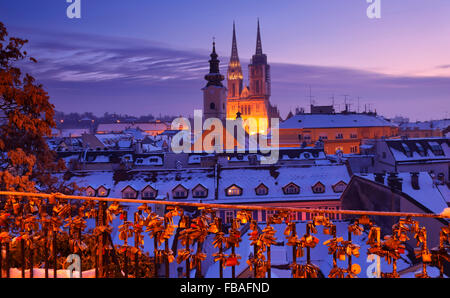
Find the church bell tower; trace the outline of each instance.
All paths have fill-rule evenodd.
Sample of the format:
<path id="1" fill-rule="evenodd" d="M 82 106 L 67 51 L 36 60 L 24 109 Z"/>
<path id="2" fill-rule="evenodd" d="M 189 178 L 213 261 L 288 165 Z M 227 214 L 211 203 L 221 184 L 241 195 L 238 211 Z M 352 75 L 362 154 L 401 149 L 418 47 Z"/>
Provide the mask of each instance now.
<path id="1" fill-rule="evenodd" d="M 259 20 L 258 19 L 257 32 L 257 38 L 256 49 L 255 53 L 252 57 L 249 69 L 250 97 L 263 98 L 268 102 L 271 94 L 270 66 L 267 62 L 267 56 L 263 54 L 261 37 Z"/>
<path id="2" fill-rule="evenodd" d="M 204 119 L 211 118 L 217 118 L 222 120 L 226 120 L 227 103 L 226 99 L 227 93 L 227 89 L 223 86 L 222 82 L 225 78 L 220 72 L 219 66 L 220 62 L 217 55 L 215 47 L 215 42 L 213 42 L 213 49 L 211 55 L 210 54 L 211 59 L 209 60 L 210 68 L 209 74 L 205 75 L 205 80 L 207 81 L 207 85 L 202 89 L 203 93 L 203 98 L 204 108 L 203 112 L 204 116 Z"/>

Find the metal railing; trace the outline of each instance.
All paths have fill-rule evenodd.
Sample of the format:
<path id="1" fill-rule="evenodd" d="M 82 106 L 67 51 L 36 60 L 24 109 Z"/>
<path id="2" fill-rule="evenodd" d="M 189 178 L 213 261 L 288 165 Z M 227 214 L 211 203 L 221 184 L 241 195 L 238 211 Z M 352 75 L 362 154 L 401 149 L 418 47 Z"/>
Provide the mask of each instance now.
<path id="1" fill-rule="evenodd" d="M 411 233 L 417 243 L 415 253 L 418 260 L 422 262 L 422 272 L 415 277 L 428 277 L 427 266 L 439 267 L 439 276 L 444 277 L 444 264 L 449 261 L 450 225 L 443 225 L 439 233 L 439 247 L 432 249 L 428 248 L 426 228 L 419 225 L 417 218 L 449 219 L 449 216 L 433 214 L 297 208 L 218 204 L 79 196 L 71 195 L 0 191 L 0 241 L 1 245 L 0 264 L 0 277 L 13 277 L 11 272 L 22 277 L 35 277 L 35 272 L 41 272 L 38 277 L 62 277 L 60 273 L 66 266 L 66 261 L 78 256 L 75 269 L 80 277 L 132 277 L 137 278 L 170 277 L 170 262 L 185 263 L 184 272 L 178 272 L 179 277 L 192 277 L 191 271 L 195 271 L 195 277 L 202 277 L 202 266 L 207 257 L 204 244 L 214 247 L 213 260 L 219 263 L 218 277 L 223 278 L 225 268 L 231 268 L 231 278 L 237 277 L 236 268 L 242 261 L 236 250 L 243 238 L 247 236 L 254 251 L 245 261 L 254 278 L 272 278 L 271 249 L 277 242 L 275 225 L 285 223 L 284 234 L 287 246 L 292 246 L 291 276 L 295 278 L 313 278 L 325 276 L 333 278 L 357 277 L 362 269 L 353 260 L 359 253 L 360 248 L 351 238 L 367 232 L 368 253 L 384 258 L 393 267 L 391 272 L 381 273 L 381 277 L 394 278 L 399 277 L 397 262 L 405 252 L 405 243 Z M 318 226 L 323 226 L 323 233 L 331 237 L 324 243 L 332 260 L 332 270 L 323 273 L 311 260 L 311 251 L 320 243 L 315 236 Z M 399 221 L 392 226 L 392 234 L 382 238 L 381 229 L 372 221 L 374 216 L 398 217 Z M 347 240 L 337 236 L 336 225 L 329 219 L 332 214 L 345 216 L 349 221 L 347 228 Z M 306 221 L 306 232 L 300 235 L 295 222 L 290 220 L 290 213 L 302 212 L 311 214 L 312 221 Z M 263 229 L 252 216 L 254 211 L 272 211 Z M 219 210 L 235 210 L 235 216 L 230 225 L 224 225 Z M 144 251 L 144 237 L 147 233 L 153 241 L 153 251 Z M 119 235 L 119 243 L 114 243 L 111 235 L 115 220 L 121 223 L 115 228 Z M 157 214 L 149 205 L 165 205 L 164 214 Z M 127 208 L 131 204 L 135 204 L 137 208 L 130 221 Z M 338 260 L 348 260 L 345 267 L 338 267 Z M 95 227 L 87 229 L 88 220 L 95 221 Z M 206 242 L 210 235 L 214 238 L 211 244 Z M 74 269 L 71 264 L 69 271 Z"/>

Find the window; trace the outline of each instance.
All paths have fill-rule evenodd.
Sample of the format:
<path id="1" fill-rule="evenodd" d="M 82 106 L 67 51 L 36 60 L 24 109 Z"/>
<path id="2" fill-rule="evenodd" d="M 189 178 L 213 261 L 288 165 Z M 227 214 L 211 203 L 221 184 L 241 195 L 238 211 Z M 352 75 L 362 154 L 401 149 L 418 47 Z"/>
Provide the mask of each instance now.
<path id="1" fill-rule="evenodd" d="M 275 215 L 275 211 L 268 210 L 266 213 L 266 219 L 265 219 L 267 223 L 270 219 L 270 218 L 274 216 Z"/>
<path id="2" fill-rule="evenodd" d="M 357 139 L 357 134 L 353 133 L 351 135 L 350 133 L 350 138 L 355 139 Z"/>
<path id="3" fill-rule="evenodd" d="M 423 156 L 427 156 L 427 154 L 423 147 L 420 143 L 416 143 L 416 146 L 418 150 L 420 156 L 425 157 Z"/>
<path id="4" fill-rule="evenodd" d="M 319 137 L 319 141 L 323 141 L 328 139 L 328 136 L 324 135 L 320 136 Z"/>
<path id="5" fill-rule="evenodd" d="M 211 102 L 213 103 L 210 103 L 210 109 L 213 110 L 215 109 L 215 103 Z"/>
<path id="6" fill-rule="evenodd" d="M 256 191 L 256 195 L 258 195 L 262 196 L 263 195 L 267 195 L 268 193 L 268 189 L 264 184 L 260 184 L 255 190 Z"/>
<path id="7" fill-rule="evenodd" d="M 356 146 L 351 146 L 350 148 L 350 152 L 353 153 L 358 153 L 358 147 Z"/>
<path id="8" fill-rule="evenodd" d="M 102 187 L 99 187 L 97 191 L 98 195 L 98 196 L 102 197 L 106 197 L 108 194 L 108 189 L 104 188 L 106 187 L 100 186 Z"/>
<path id="9" fill-rule="evenodd" d="M 342 133 L 338 133 L 336 136 L 336 139 L 343 139 L 343 134 Z"/>
<path id="10" fill-rule="evenodd" d="M 225 211 L 225 216 L 224 220 L 226 224 L 229 224 L 233 222 L 234 216 L 234 211 Z"/>
<path id="11" fill-rule="evenodd" d="M 193 193 L 193 197 L 196 198 L 203 198 L 207 197 L 208 193 L 208 191 L 205 187 L 200 184 L 195 187 L 194 187 L 192 191 Z"/>
<path id="12" fill-rule="evenodd" d="M 382 158 L 385 159 L 387 158 L 387 156 L 386 152 L 382 152 Z"/>
<path id="13" fill-rule="evenodd" d="M 444 154 L 443 150 L 440 144 L 436 142 L 430 142 L 429 144 L 434 155 L 439 156 L 445 155 Z"/>
<path id="14" fill-rule="evenodd" d="M 404 143 L 402 143 L 402 145 L 404 152 L 407 157 L 412 157 L 412 152 L 408 145 Z"/>
<path id="15" fill-rule="evenodd" d="M 300 192 L 300 187 L 293 183 L 291 183 L 283 187 L 283 190 L 284 194 L 290 195 L 293 194 L 299 194 Z"/>
<path id="16" fill-rule="evenodd" d="M 142 190 L 142 198 L 145 199 L 155 199 L 157 195 L 157 191 L 151 187 L 149 186 L 148 186 Z"/>
<path id="17" fill-rule="evenodd" d="M 126 186 L 122 191 L 122 197 L 128 199 L 135 199 L 137 196 L 137 191 L 132 188 L 131 186 Z"/>
<path id="18" fill-rule="evenodd" d="M 92 197 L 93 197 L 97 194 L 95 194 L 95 189 L 93 189 L 93 188 L 89 186 L 86 190 L 86 195 Z"/>
<path id="19" fill-rule="evenodd" d="M 130 191 L 126 191 L 125 193 L 124 191 L 124 198 L 128 199 L 132 199 L 135 198 L 134 193 Z"/>
<path id="20" fill-rule="evenodd" d="M 179 185 L 173 189 L 172 193 L 174 198 L 183 199 L 187 198 L 188 196 L 188 190 L 184 187 L 181 185 Z"/>
<path id="21" fill-rule="evenodd" d="M 320 182 L 316 183 L 316 184 L 312 186 L 313 193 L 324 193 L 325 191 L 325 185 Z"/>
<path id="22" fill-rule="evenodd" d="M 298 213 L 296 212 L 290 212 L 289 215 L 289 220 L 292 221 L 297 221 L 298 219 Z"/>
<path id="23" fill-rule="evenodd" d="M 229 196 L 241 196 L 242 194 L 242 189 L 239 187 L 235 185 L 233 185 L 229 187 L 226 191 L 226 195 Z"/>
<path id="24" fill-rule="evenodd" d="M 345 192 L 344 191 L 347 186 L 347 184 L 345 182 L 341 181 L 332 186 L 334 192 L 339 193 Z"/>

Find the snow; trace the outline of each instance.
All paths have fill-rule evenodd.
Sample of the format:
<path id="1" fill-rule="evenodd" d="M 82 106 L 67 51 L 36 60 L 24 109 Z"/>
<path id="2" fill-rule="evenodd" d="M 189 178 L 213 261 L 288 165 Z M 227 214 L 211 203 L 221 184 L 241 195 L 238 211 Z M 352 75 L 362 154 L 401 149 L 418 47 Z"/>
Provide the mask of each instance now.
<path id="1" fill-rule="evenodd" d="M 372 127 L 393 126 L 397 126 L 397 125 L 388 121 L 381 117 L 361 114 L 300 114 L 292 117 L 280 124 L 280 129 L 324 128 L 339 127 Z"/>
<path id="2" fill-rule="evenodd" d="M 402 192 L 408 195 L 419 203 L 424 206 L 432 212 L 436 214 L 440 214 L 444 209 L 448 207 L 447 203 L 443 196 L 439 190 L 434 183 L 430 175 L 426 172 L 419 172 L 419 181 L 420 189 L 417 190 L 412 187 L 411 180 L 411 173 L 398 173 L 399 178 L 403 179 Z M 370 180 L 375 181 L 375 175 L 373 174 L 355 174 Z"/>
<path id="3" fill-rule="evenodd" d="M 437 185 L 437 187 L 441 194 L 449 205 L 450 203 L 450 190 L 449 186 L 444 184 L 445 185 Z"/>
<path id="4" fill-rule="evenodd" d="M 239 202 L 265 202 L 291 200 L 321 200 L 340 199 L 340 194 L 333 191 L 332 186 L 342 180 L 347 183 L 351 180 L 347 169 L 345 165 L 330 165 L 328 166 L 291 166 L 260 168 L 244 168 L 239 169 L 225 168 L 221 170 L 218 193 L 222 197 L 225 193 L 227 188 L 234 184 L 243 189 L 242 195 L 238 197 L 224 197 L 220 201 L 224 203 Z M 296 195 L 284 195 L 282 188 L 292 182 L 300 186 L 300 193 Z M 255 196 L 255 188 L 262 183 L 270 190 L 267 196 Z M 320 194 L 314 193 L 311 187 L 319 181 L 325 185 L 325 192 Z"/>

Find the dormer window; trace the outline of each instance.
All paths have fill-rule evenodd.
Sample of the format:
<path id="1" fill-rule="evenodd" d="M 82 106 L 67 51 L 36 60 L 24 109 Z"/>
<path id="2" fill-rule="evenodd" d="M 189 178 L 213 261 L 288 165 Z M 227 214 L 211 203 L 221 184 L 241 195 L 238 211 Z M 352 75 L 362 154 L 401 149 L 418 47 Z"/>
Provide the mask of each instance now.
<path id="1" fill-rule="evenodd" d="M 300 192 L 300 187 L 294 183 L 289 183 L 289 184 L 283 187 L 283 190 L 284 194 L 288 195 L 295 194 L 299 194 Z"/>
<path id="2" fill-rule="evenodd" d="M 109 189 L 105 188 L 107 187 L 101 186 L 97 189 L 97 195 L 100 197 L 104 197 L 108 196 L 109 192 Z"/>
<path id="3" fill-rule="evenodd" d="M 89 186 L 85 189 L 87 190 L 85 191 L 87 196 L 94 197 L 96 196 L 96 191 L 93 187 Z"/>
<path id="4" fill-rule="evenodd" d="M 420 143 L 416 143 L 416 145 L 419 155 L 423 157 L 428 155 L 427 154 L 423 147 Z"/>
<path id="5" fill-rule="evenodd" d="M 256 195 L 263 196 L 268 194 L 268 190 L 269 190 L 267 186 L 266 186 L 262 183 L 257 187 L 255 189 Z"/>
<path id="6" fill-rule="evenodd" d="M 412 152 L 408 145 L 406 143 L 402 143 L 402 145 L 404 152 L 407 157 L 412 157 Z"/>
<path id="7" fill-rule="evenodd" d="M 130 186 L 126 186 L 122 191 L 122 198 L 129 199 L 136 199 L 138 194 L 138 193 L 135 189 Z"/>
<path id="8" fill-rule="evenodd" d="M 317 182 L 316 184 L 312 186 L 312 189 L 313 193 L 317 193 L 316 194 L 320 193 L 324 193 L 325 191 L 325 185 L 320 182 Z"/>
<path id="9" fill-rule="evenodd" d="M 340 193 L 344 192 L 345 188 L 346 190 L 347 185 L 348 184 L 343 181 L 341 181 L 337 183 L 332 186 L 334 192 L 336 193 Z"/>
<path id="10" fill-rule="evenodd" d="M 154 188 L 150 186 L 146 186 L 141 192 L 142 199 L 155 199 L 157 196 L 158 191 L 154 189 Z"/>
<path id="11" fill-rule="evenodd" d="M 172 191 L 173 198 L 180 199 L 184 199 L 188 197 L 188 189 L 181 185 L 177 185 Z"/>
<path id="12" fill-rule="evenodd" d="M 436 142 L 430 142 L 429 144 L 434 155 L 439 156 L 445 155 L 444 154 L 443 150 L 440 144 Z"/>
<path id="13" fill-rule="evenodd" d="M 229 196 L 241 196 L 243 191 L 241 190 L 243 189 L 236 185 L 232 185 L 226 189 L 226 195 Z"/>
<path id="14" fill-rule="evenodd" d="M 199 184 L 192 189 L 192 193 L 194 198 L 206 198 L 208 195 L 208 189 L 203 186 L 204 185 Z"/>

